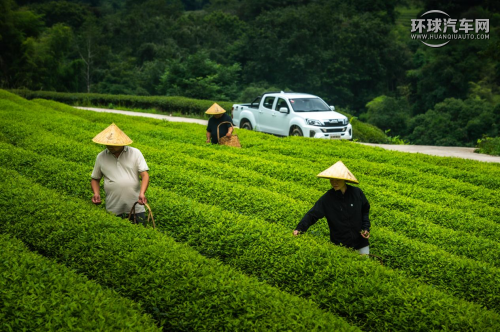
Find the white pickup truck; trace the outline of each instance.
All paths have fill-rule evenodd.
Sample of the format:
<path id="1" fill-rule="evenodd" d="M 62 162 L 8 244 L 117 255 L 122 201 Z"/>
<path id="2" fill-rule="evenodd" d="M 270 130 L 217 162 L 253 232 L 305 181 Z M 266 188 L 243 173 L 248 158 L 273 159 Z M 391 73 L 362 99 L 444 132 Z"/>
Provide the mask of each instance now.
<path id="1" fill-rule="evenodd" d="M 339 113 L 334 111 L 334 106 L 330 106 L 319 97 L 309 94 L 284 92 L 276 92 L 266 93 L 258 97 L 251 104 L 234 104 L 232 110 L 233 121 L 235 125 L 245 129 L 263 132 L 281 136 L 301 136 L 330 139 L 343 139 L 352 140 L 352 127 L 347 117 Z"/>

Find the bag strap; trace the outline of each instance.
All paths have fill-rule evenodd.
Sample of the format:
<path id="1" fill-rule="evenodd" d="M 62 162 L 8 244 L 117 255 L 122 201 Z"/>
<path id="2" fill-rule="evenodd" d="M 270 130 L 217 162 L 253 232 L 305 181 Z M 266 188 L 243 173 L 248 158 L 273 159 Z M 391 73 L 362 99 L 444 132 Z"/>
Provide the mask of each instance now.
<path id="1" fill-rule="evenodd" d="M 233 124 L 229 121 L 223 121 L 225 122 L 221 122 L 217 127 L 217 140 L 219 140 L 220 139 L 219 134 L 219 129 L 220 125 L 227 123 L 229 123 L 231 126 L 232 127 L 234 128 Z"/>
<path id="2" fill-rule="evenodd" d="M 147 207 L 148 212 L 148 216 L 147 223 L 149 223 L 150 219 L 153 226 L 153 228 L 155 228 L 155 224 L 152 211 L 150 207 L 147 203 L 143 204 Z M 133 223 L 136 224 L 137 224 L 137 218 L 135 210 L 135 207 L 138 202 L 135 202 L 134 205 L 133 205 L 129 215 L 129 220 L 131 215 L 133 218 Z"/>

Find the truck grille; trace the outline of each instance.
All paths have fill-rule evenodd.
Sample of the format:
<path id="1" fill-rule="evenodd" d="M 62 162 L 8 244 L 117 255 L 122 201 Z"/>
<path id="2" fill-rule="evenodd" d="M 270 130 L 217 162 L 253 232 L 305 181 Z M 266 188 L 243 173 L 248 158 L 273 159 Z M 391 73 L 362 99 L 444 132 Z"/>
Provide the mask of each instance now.
<path id="1" fill-rule="evenodd" d="M 342 127 L 344 128 L 335 128 L 325 129 L 321 128 L 321 130 L 323 133 L 327 133 L 344 132 L 346 129 L 346 127 Z"/>
<path id="2" fill-rule="evenodd" d="M 331 119 L 327 120 L 323 120 L 324 124 L 324 125 L 320 127 L 342 127 L 346 125 L 343 122 L 343 120 Z"/>

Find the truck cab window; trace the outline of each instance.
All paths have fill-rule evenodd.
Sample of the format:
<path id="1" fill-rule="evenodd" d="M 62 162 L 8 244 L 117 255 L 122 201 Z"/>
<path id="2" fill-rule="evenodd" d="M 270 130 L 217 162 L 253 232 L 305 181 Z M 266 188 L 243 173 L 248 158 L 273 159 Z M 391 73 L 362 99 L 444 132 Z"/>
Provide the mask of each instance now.
<path id="1" fill-rule="evenodd" d="M 267 97 L 264 99 L 263 106 L 269 109 L 272 109 L 273 104 L 275 99 L 275 97 Z"/>
<path id="2" fill-rule="evenodd" d="M 331 110 L 325 102 L 318 98 L 297 98 L 289 100 L 295 112 L 330 112 Z"/>
<path id="3" fill-rule="evenodd" d="M 284 107 L 288 109 L 288 106 L 286 100 L 285 100 L 281 98 L 279 98 L 276 105 L 275 110 L 278 111 L 280 110 L 280 108 Z"/>

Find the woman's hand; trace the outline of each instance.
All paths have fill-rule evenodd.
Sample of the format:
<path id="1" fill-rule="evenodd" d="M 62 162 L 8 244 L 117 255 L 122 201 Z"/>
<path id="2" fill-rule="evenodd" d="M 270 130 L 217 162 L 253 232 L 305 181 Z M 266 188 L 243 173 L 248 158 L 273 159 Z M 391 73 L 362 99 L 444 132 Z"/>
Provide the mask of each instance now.
<path id="1" fill-rule="evenodd" d="M 368 230 L 362 230 L 361 232 L 361 236 L 364 238 L 368 239 L 370 238 L 370 234 Z"/>

